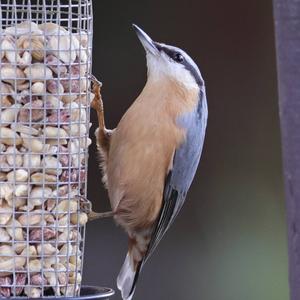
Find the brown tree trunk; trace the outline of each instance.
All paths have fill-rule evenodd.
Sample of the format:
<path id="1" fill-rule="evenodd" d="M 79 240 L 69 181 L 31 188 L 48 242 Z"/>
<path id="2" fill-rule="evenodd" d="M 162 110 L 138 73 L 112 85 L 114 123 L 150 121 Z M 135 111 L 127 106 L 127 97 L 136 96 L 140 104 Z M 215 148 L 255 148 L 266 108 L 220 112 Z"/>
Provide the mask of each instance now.
<path id="1" fill-rule="evenodd" d="M 281 122 L 282 142 L 286 196 L 286 200 L 288 232 L 289 268 L 289 276 L 291 300 L 300 300 L 300 0 L 273 0 L 274 6 L 275 28 L 276 37 L 277 55 L 279 98 L 280 118 Z"/>

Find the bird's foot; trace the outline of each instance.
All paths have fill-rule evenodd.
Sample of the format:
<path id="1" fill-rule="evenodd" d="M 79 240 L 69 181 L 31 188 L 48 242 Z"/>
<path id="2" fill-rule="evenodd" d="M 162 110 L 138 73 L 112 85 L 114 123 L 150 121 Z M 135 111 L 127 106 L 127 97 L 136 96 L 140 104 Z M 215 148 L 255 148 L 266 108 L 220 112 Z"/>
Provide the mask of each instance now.
<path id="1" fill-rule="evenodd" d="M 92 204 L 89 200 L 82 196 L 78 196 L 80 199 L 80 211 L 86 213 L 88 216 L 88 220 L 91 221 L 102 218 L 114 217 L 114 213 L 113 211 L 103 212 L 102 213 L 98 212 L 94 212 L 92 209 Z"/>
<path id="2" fill-rule="evenodd" d="M 79 203 L 80 211 L 85 213 L 88 214 L 92 211 L 92 205 L 91 201 L 90 201 L 84 197 L 80 195 L 76 196 L 78 197 L 80 202 Z"/>
<path id="3" fill-rule="evenodd" d="M 92 90 L 95 96 L 91 103 L 91 107 L 97 111 L 99 113 L 103 111 L 103 104 L 101 95 L 100 91 L 102 86 L 102 83 L 96 79 L 96 77 L 92 75 L 91 77 L 92 85 Z"/>

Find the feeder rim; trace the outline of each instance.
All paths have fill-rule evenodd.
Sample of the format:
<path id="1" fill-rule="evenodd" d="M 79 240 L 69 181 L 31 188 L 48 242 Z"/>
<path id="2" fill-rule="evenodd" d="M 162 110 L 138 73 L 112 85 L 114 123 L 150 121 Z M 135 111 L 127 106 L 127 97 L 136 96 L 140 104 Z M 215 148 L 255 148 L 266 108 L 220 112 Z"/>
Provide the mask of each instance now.
<path id="1" fill-rule="evenodd" d="M 11 297 L 7 299 L 14 300 L 21 300 L 25 299 L 34 300 L 54 300 L 52 299 L 60 300 L 64 299 L 65 300 L 81 300 L 102 299 L 107 299 L 115 294 L 115 292 L 113 289 L 105 287 L 101 287 L 88 285 L 83 285 L 81 288 L 80 295 L 78 296 L 65 297 L 51 296 L 46 296 L 37 298 L 23 297 Z"/>

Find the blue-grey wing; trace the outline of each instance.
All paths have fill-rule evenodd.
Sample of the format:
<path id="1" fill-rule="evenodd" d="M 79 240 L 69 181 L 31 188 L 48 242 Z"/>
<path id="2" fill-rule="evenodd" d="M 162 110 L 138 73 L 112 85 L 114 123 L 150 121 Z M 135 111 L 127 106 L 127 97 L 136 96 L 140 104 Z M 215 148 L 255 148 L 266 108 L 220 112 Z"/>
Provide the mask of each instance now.
<path id="1" fill-rule="evenodd" d="M 173 160 L 173 167 L 170 171 L 166 179 L 165 183 L 162 206 L 158 220 L 152 234 L 149 246 L 145 257 L 143 261 L 145 262 L 152 253 L 165 233 L 173 222 L 179 212 L 185 201 L 186 195 L 194 177 L 198 166 L 203 146 L 207 120 L 208 111 L 205 91 L 204 86 L 199 95 L 199 100 L 197 108 L 193 111 L 181 117 L 178 121 L 179 125 L 186 129 L 186 140 L 175 152 Z"/>
<path id="2" fill-rule="evenodd" d="M 173 222 L 179 212 L 185 201 L 186 195 L 194 177 L 200 158 L 203 146 L 207 120 L 207 102 L 204 87 L 202 87 L 202 90 L 200 90 L 198 106 L 195 110 L 181 117 L 178 121 L 180 126 L 186 129 L 186 140 L 175 152 L 173 160 L 173 166 L 166 178 L 165 183 L 162 206 L 159 217 L 152 232 L 150 242 L 146 253 L 143 259 L 137 267 L 131 292 L 133 292 L 140 273 L 141 269 L 146 261 L 151 255 L 167 230 Z"/>

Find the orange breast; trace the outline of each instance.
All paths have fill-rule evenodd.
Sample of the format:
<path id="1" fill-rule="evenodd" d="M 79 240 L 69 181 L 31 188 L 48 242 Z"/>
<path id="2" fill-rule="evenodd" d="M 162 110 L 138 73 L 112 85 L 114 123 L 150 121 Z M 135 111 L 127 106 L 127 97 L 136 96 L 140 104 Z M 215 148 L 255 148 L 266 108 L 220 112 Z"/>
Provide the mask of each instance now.
<path id="1" fill-rule="evenodd" d="M 179 114 L 189 109 L 188 104 L 181 91 L 177 91 L 171 84 L 164 84 L 160 83 L 161 87 L 146 86 L 142 93 L 125 114 L 119 124 L 112 137 L 108 161 L 108 167 L 107 171 L 109 196 L 113 210 L 117 212 L 116 219 L 122 226 L 129 230 L 142 228 L 151 225 L 157 217 L 161 207 L 165 178 L 171 165 L 174 152 L 177 147 L 183 142 L 185 133 L 183 129 L 179 128 L 176 123 L 176 119 Z"/>

